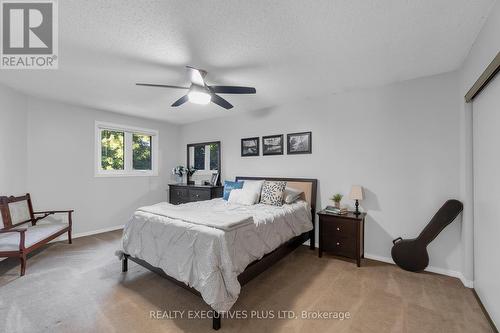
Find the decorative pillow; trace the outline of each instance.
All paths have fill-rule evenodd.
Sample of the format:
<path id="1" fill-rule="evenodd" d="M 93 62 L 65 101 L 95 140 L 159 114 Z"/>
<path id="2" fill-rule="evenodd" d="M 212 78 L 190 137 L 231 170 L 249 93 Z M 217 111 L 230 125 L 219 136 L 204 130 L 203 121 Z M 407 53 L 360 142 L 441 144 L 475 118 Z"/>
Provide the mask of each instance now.
<path id="1" fill-rule="evenodd" d="M 230 193 L 228 201 L 230 203 L 245 205 L 254 205 L 257 200 L 258 196 L 258 194 L 254 192 L 248 191 L 243 188 L 244 189 L 233 189 Z"/>
<path id="2" fill-rule="evenodd" d="M 233 189 L 241 189 L 243 186 L 244 182 L 240 182 L 228 181 L 226 180 L 224 183 L 224 190 L 223 199 L 228 201 L 230 193 Z"/>
<path id="3" fill-rule="evenodd" d="M 286 204 L 290 204 L 294 202 L 300 198 L 303 193 L 303 191 L 293 188 L 287 186 L 285 189 L 284 196 L 284 201 Z"/>
<path id="4" fill-rule="evenodd" d="M 258 203 L 260 198 L 261 193 L 263 184 L 264 184 L 264 180 L 245 180 L 244 182 L 243 189 L 244 191 L 248 191 L 256 194 L 256 198 L 254 203 Z"/>
<path id="5" fill-rule="evenodd" d="M 260 203 L 278 206 L 283 206 L 283 199 L 284 193 L 286 186 L 286 181 L 265 181 L 262 188 L 261 197 Z"/>

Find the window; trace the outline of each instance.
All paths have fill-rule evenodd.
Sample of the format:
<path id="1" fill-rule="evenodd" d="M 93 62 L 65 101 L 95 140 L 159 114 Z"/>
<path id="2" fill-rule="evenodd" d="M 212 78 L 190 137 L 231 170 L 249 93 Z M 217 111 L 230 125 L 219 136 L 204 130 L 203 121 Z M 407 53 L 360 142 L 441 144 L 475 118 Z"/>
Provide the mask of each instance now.
<path id="1" fill-rule="evenodd" d="M 101 130 L 101 166 L 102 170 L 124 170 L 124 141 L 125 133 L 123 132 L 107 130 Z"/>
<path id="2" fill-rule="evenodd" d="M 96 167 L 95 176 L 154 176 L 158 175 L 157 168 L 158 138 L 158 132 L 154 130 L 138 128 L 114 124 L 100 122 L 96 122 Z"/>
<path id="3" fill-rule="evenodd" d="M 151 147 L 152 139 L 152 135 L 146 135 L 133 133 L 132 138 L 133 136 L 133 148 L 132 146 L 133 154 L 133 170 L 152 170 L 152 145 Z"/>
<path id="4" fill-rule="evenodd" d="M 218 160 L 219 156 L 218 155 L 219 151 L 218 146 L 217 144 L 212 144 L 208 147 L 210 147 L 210 170 L 217 170 L 218 168 Z"/>
<path id="5" fill-rule="evenodd" d="M 197 170 L 204 170 L 205 168 L 205 146 L 196 146 L 194 149 L 194 168 Z"/>

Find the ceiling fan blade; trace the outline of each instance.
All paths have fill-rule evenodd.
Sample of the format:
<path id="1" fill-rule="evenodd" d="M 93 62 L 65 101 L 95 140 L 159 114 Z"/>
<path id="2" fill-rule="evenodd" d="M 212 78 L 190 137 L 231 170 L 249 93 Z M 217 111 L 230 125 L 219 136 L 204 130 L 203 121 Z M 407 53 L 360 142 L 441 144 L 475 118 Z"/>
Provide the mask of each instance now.
<path id="1" fill-rule="evenodd" d="M 141 86 L 159 87 L 166 88 L 184 89 L 189 89 L 189 87 L 185 87 L 170 85 L 155 84 L 141 83 L 136 83 L 136 85 Z"/>
<path id="2" fill-rule="evenodd" d="M 204 77 L 205 77 L 207 73 L 206 71 L 197 69 L 193 67 L 187 66 L 186 66 L 190 80 L 193 84 L 204 87 L 205 86 Z"/>
<path id="3" fill-rule="evenodd" d="M 170 106 L 175 107 L 176 107 L 181 105 L 187 102 L 188 101 L 188 97 L 189 96 L 185 95 L 183 96 L 176 101 Z"/>
<path id="4" fill-rule="evenodd" d="M 211 94 L 211 101 L 216 104 L 226 109 L 230 109 L 233 108 L 233 104 L 232 106 L 228 101 L 221 97 L 215 94 Z"/>
<path id="5" fill-rule="evenodd" d="M 256 89 L 252 87 L 231 86 L 210 86 L 211 90 L 215 93 L 230 94 L 254 94 L 256 93 Z"/>

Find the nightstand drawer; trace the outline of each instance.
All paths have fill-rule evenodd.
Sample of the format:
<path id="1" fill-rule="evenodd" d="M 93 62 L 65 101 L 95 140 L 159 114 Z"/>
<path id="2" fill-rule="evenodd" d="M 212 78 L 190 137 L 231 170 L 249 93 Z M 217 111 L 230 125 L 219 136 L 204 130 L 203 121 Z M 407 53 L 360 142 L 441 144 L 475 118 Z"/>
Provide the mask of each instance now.
<path id="1" fill-rule="evenodd" d="M 194 202 L 195 201 L 210 200 L 210 192 L 209 190 L 201 189 L 195 189 L 191 188 L 190 190 L 189 188 L 189 193 L 190 201 Z"/>
<path id="2" fill-rule="evenodd" d="M 333 219 L 321 220 L 322 226 L 323 231 L 324 229 L 324 233 L 327 237 L 344 238 L 356 238 L 356 228 L 357 226 L 355 222 L 348 220 L 344 220 L 340 218 L 335 218 Z"/>
<path id="3" fill-rule="evenodd" d="M 333 238 L 327 240 L 324 244 L 324 250 L 338 255 L 352 258 L 356 258 L 356 240 L 348 238 Z"/>

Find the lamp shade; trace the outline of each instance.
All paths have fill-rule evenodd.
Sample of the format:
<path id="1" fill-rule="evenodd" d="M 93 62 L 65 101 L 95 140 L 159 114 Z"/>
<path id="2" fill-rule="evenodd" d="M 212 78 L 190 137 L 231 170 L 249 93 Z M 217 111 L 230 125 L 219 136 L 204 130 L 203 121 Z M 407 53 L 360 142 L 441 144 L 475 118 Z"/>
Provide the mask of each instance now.
<path id="1" fill-rule="evenodd" d="M 361 186 L 357 185 L 353 185 L 350 192 L 349 197 L 352 200 L 363 200 L 363 190 Z"/>

